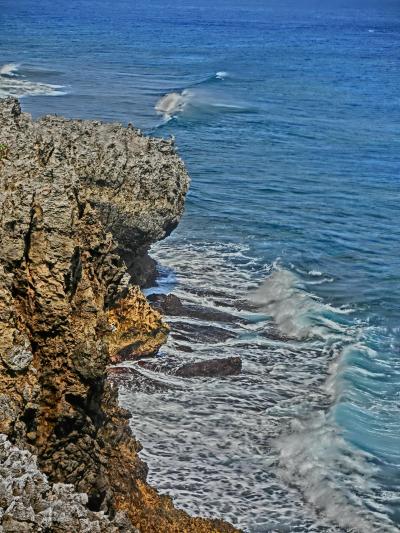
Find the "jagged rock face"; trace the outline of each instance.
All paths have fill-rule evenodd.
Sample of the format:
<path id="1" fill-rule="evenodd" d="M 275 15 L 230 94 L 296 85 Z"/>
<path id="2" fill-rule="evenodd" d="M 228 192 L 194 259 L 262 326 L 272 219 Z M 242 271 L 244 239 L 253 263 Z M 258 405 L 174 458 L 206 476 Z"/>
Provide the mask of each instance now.
<path id="1" fill-rule="evenodd" d="M 52 482 L 71 483 L 77 491 L 88 493 L 88 508 L 93 511 L 103 510 L 112 517 L 116 511 L 123 510 L 141 531 L 232 531 L 228 525 L 192 518 L 174 508 L 170 500 L 160 496 L 146 484 L 147 466 L 137 457 L 141 447 L 130 434 L 127 413 L 118 407 L 117 392 L 106 382 L 106 367 L 112 360 L 154 353 L 166 339 L 167 331 L 159 314 L 150 307 L 137 287 L 129 287 L 129 276 L 118 252 L 135 257 L 153 241 L 166 235 L 179 219 L 188 182 L 187 174 L 169 143 L 145 138 L 133 129 L 87 121 L 71 121 L 49 116 L 36 122 L 22 112 L 16 99 L 0 100 L 0 142 L 4 147 L 0 156 L 0 430 L 15 444 L 36 454 L 39 466 Z"/>
<path id="2" fill-rule="evenodd" d="M 46 476 L 38 469 L 35 457 L 26 450 L 22 450 L 11 444 L 4 435 L 0 435 L 0 532 L 21 533 L 44 533 L 49 531 L 63 533 L 68 533 L 81 531 L 103 533 L 137 533 L 124 513 L 119 513 L 111 520 L 102 512 L 94 513 L 87 509 L 87 495 L 77 493 L 71 485 L 61 484 L 50 484 Z"/>

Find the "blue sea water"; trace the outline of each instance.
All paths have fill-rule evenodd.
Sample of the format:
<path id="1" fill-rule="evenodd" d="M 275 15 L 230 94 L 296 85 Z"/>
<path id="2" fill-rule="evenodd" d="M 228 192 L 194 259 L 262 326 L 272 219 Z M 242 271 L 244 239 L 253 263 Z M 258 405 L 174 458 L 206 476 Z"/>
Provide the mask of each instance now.
<path id="1" fill-rule="evenodd" d="M 201 342 L 193 356 L 240 355 L 245 363 L 242 376 L 224 380 L 198 381 L 183 385 L 178 378 L 171 378 L 177 390 L 150 396 L 125 390 L 120 399 L 133 411 L 133 428 L 143 442 L 152 480 L 190 512 L 223 516 L 251 533 L 275 531 L 398 531 L 400 523 L 400 247 L 399 211 L 400 195 L 400 5 L 396 2 L 297 2 L 270 0 L 179 0 L 171 1 L 119 0 L 0 0 L 0 97 L 10 94 L 22 97 L 22 108 L 36 116 L 49 113 L 130 123 L 154 135 L 173 136 L 193 178 L 185 215 L 174 235 L 153 248 L 164 275 L 164 286 L 186 301 L 230 310 L 245 323 L 223 326 L 236 336 L 223 342 Z M 177 343 L 171 340 L 164 353 L 176 355 Z M 248 310 L 243 302 L 257 303 L 257 311 Z"/>

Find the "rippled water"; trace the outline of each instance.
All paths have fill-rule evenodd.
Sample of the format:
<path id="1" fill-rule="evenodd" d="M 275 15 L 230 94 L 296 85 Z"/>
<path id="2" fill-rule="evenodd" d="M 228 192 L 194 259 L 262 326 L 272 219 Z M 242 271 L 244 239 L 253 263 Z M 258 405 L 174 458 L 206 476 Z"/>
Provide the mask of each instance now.
<path id="1" fill-rule="evenodd" d="M 134 429 L 145 445 L 143 454 L 150 466 L 150 479 L 191 512 L 224 516 L 251 533 L 273 531 L 397 531 L 400 523 L 400 414 L 399 312 L 400 296 L 399 163 L 400 143 L 399 77 L 400 11 L 397 2 L 310 3 L 223 0 L 134 2 L 126 0 L 73 0 L 66 2 L 0 0 L 0 94 L 23 95 L 23 107 L 35 115 L 52 112 L 72 116 L 131 122 L 154 135 L 174 135 L 193 179 L 185 217 L 173 236 L 153 248 L 163 270 L 159 291 L 173 292 L 186 302 L 229 311 L 236 318 L 224 323 L 205 322 L 197 318 L 168 317 L 174 332 L 161 355 L 193 360 L 239 354 L 243 360 L 243 375 L 218 379 L 186 379 L 156 374 L 171 390 L 149 394 L 123 390 L 121 400 L 132 410 Z M 185 340 L 189 326 L 193 341 Z M 217 338 L 216 327 L 226 330 Z"/>

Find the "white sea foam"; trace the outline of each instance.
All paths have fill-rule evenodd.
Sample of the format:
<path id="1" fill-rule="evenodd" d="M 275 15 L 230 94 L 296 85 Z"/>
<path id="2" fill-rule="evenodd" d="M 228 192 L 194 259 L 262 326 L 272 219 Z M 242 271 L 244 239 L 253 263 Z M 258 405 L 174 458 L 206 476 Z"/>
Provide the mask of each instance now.
<path id="1" fill-rule="evenodd" d="M 0 97 L 3 98 L 11 96 L 20 98 L 26 96 L 57 96 L 67 94 L 60 90 L 64 88 L 62 86 L 31 81 L 23 77 L 18 76 L 19 65 L 15 63 L 4 64 L 0 69 Z"/>
<path id="2" fill-rule="evenodd" d="M 314 419 L 294 420 L 286 434 L 275 441 L 279 451 L 278 470 L 281 477 L 291 484 L 298 484 L 307 501 L 315 508 L 323 512 L 324 516 L 346 530 L 361 533 L 392 532 L 396 530 L 387 518 L 388 509 L 376 502 L 375 497 L 377 490 L 373 478 L 375 469 L 369 461 L 369 455 L 353 448 L 343 437 L 335 424 L 325 412 L 314 413 Z M 375 509 L 374 513 L 367 509 Z"/>
<path id="3" fill-rule="evenodd" d="M 259 287 L 249 295 L 249 299 L 273 319 L 276 326 L 283 335 L 300 340 L 312 337 L 326 339 L 332 339 L 338 335 L 343 335 L 347 332 L 329 316 L 333 313 L 341 314 L 347 312 L 346 310 L 336 309 L 324 303 L 314 295 L 305 289 L 297 276 L 288 270 L 277 267 Z"/>
<path id="4" fill-rule="evenodd" d="M 385 505 L 374 482 L 375 468 L 368 455 L 352 448 L 335 423 L 335 403 L 341 399 L 343 357 L 351 343 L 359 348 L 358 331 L 347 309 L 336 309 L 308 291 L 308 271 L 298 275 L 282 267 L 280 260 L 272 265 L 263 265 L 250 256 L 246 246 L 171 238 L 156 245 L 153 251 L 156 258 L 176 275 L 169 287 L 183 302 L 229 312 L 240 320 L 225 325 L 191 317 L 167 317 L 174 330 L 162 352 L 169 357 L 182 358 L 181 345 L 196 349 L 193 354 L 185 352 L 185 360 L 237 355 L 242 357 L 244 368 L 241 376 L 223 380 L 190 380 L 162 377 L 165 385 L 174 387 L 171 392 L 144 396 L 127 391 L 120 396 L 126 407 L 131 409 L 135 428 L 145 445 L 144 456 L 150 467 L 150 480 L 166 492 L 173 488 L 177 504 L 193 514 L 222 515 L 249 533 L 263 533 L 267 531 L 338 532 L 392 532 Z M 185 327 L 197 325 L 204 328 L 223 327 L 236 335 L 225 341 L 186 341 L 178 336 L 180 331 L 185 336 Z M 259 313 L 246 306 L 244 301 L 249 294 L 251 302 L 259 307 Z M 283 334 L 281 338 L 269 334 L 272 324 Z M 154 433 L 160 436 L 159 445 L 151 437 Z M 257 289 L 260 278 L 266 281 Z M 325 279 L 322 272 L 318 280 Z"/>
<path id="5" fill-rule="evenodd" d="M 215 78 L 220 79 L 218 80 L 223 80 L 227 78 L 229 76 L 228 72 L 222 71 L 218 71 L 215 76 Z"/>
<path id="6" fill-rule="evenodd" d="M 14 76 L 15 74 L 18 70 L 19 66 L 19 64 L 13 63 L 7 63 L 9 64 L 5 64 L 1 67 L 0 68 L 0 75 Z"/>
<path id="7" fill-rule="evenodd" d="M 155 106 L 156 112 L 161 115 L 167 120 L 182 114 L 189 116 L 201 116 L 209 114 L 222 113 L 238 113 L 250 111 L 245 103 L 240 102 L 230 101 L 230 97 L 227 95 L 222 98 L 214 93 L 208 88 L 200 87 L 204 82 L 211 80 L 208 79 L 193 85 L 193 88 L 187 88 L 180 92 L 171 92 L 161 97 L 157 102 Z M 219 72 L 212 79 L 217 78 L 223 80 L 228 74 L 224 72 Z"/>
<path id="8" fill-rule="evenodd" d="M 167 119 L 168 119 L 183 111 L 192 97 L 192 92 L 186 89 L 181 92 L 182 93 L 174 92 L 170 93 L 162 97 L 157 103 L 155 107 L 156 111 L 161 114 Z"/>

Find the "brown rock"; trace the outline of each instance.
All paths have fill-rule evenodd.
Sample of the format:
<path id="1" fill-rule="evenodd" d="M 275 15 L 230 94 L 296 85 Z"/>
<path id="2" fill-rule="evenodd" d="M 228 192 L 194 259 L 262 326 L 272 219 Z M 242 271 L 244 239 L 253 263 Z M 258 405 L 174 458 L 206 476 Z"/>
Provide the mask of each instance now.
<path id="1" fill-rule="evenodd" d="M 22 113 L 16 99 L 0 100 L 0 142 L 7 147 L 7 155 L 0 167 L 0 431 L 21 448 L 27 448 L 37 456 L 39 466 L 52 482 L 71 483 L 77 491 L 88 493 L 88 508 L 93 511 L 103 510 L 111 516 L 117 511 L 125 511 L 133 525 L 143 532 L 188 532 L 235 531 L 232 527 L 221 522 L 191 517 L 174 508 L 171 500 L 160 495 L 146 484 L 147 467 L 138 456 L 140 445 L 132 436 L 125 412 L 118 407 L 117 392 L 106 380 L 106 368 L 113 358 L 153 353 L 164 339 L 167 331 L 159 315 L 149 306 L 138 288 L 129 288 L 129 276 L 121 257 L 135 257 L 152 242 L 165 236 L 177 225 L 189 181 L 183 166 L 169 142 L 142 137 L 136 130 L 112 124 L 47 117 L 34 122 L 29 115 Z"/>

